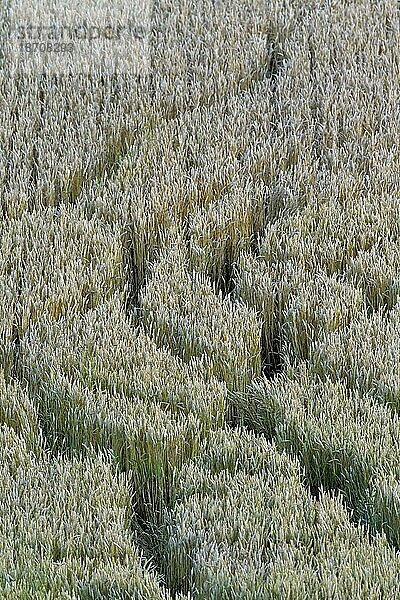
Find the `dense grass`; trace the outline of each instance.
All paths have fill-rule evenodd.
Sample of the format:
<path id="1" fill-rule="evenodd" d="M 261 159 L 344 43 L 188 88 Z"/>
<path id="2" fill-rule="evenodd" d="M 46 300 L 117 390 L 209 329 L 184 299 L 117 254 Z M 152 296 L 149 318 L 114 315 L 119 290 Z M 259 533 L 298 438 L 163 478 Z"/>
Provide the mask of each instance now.
<path id="1" fill-rule="evenodd" d="M 59 77 L 0 77 L 0 212 L 0 597 L 11 600 L 233 599 L 392 599 L 400 596 L 399 450 L 400 328 L 399 44 L 399 20 L 396 0 L 344 2 L 296 2 L 154 0 L 149 38 L 152 65 L 149 76 Z"/>

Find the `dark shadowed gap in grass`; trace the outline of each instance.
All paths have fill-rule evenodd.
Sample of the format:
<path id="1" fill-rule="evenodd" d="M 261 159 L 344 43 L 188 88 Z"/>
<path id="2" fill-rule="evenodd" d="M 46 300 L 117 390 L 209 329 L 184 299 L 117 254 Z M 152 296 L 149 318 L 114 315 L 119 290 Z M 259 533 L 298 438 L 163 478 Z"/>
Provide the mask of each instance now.
<path id="1" fill-rule="evenodd" d="M 227 259 L 224 260 L 223 270 L 220 287 L 223 296 L 227 296 L 231 295 L 234 289 L 233 268 L 233 264 Z"/>
<path id="2" fill-rule="evenodd" d="M 235 283 L 233 275 L 234 267 L 234 263 L 227 257 L 226 257 L 223 264 L 222 270 L 218 276 L 213 276 L 209 275 L 213 285 L 216 294 L 221 294 L 223 298 L 227 298 L 231 296 L 233 292 L 235 287 Z"/>
<path id="3" fill-rule="evenodd" d="M 271 41 L 272 49 L 270 54 L 269 59 L 265 67 L 265 73 L 267 78 L 271 80 L 272 91 L 275 91 L 276 87 L 276 79 L 281 73 L 283 69 L 286 60 L 286 56 L 282 51 L 277 49 L 274 45 L 274 41 L 272 38 Z"/>
<path id="4" fill-rule="evenodd" d="M 272 348 L 270 348 L 266 338 L 265 327 L 263 323 L 261 339 L 262 344 L 261 351 L 262 374 L 269 380 L 274 378 L 275 376 L 283 371 L 283 357 L 281 347 L 281 340 L 279 335 L 275 334 L 272 343 Z"/>
<path id="5" fill-rule="evenodd" d="M 366 309 L 367 313 L 371 318 L 376 312 L 381 312 L 384 317 L 388 318 L 392 310 L 394 309 L 395 305 L 389 295 L 381 299 L 377 298 L 378 299 L 372 298 L 367 294 L 365 292 L 366 304 Z"/>
<path id="6" fill-rule="evenodd" d="M 311 496 L 317 500 L 319 500 L 321 496 L 321 491 L 322 491 L 320 487 L 314 484 L 310 484 L 308 487 Z"/>
<path id="7" fill-rule="evenodd" d="M 146 283 L 146 276 L 142 269 L 139 268 L 135 261 L 133 249 L 129 245 L 125 250 L 124 256 L 125 262 L 125 268 L 127 283 L 126 310 L 130 315 L 139 305 L 140 290 Z"/>
<path id="8" fill-rule="evenodd" d="M 11 374 L 10 372 L 11 377 L 18 379 L 19 377 L 20 352 L 21 339 L 18 326 L 15 322 L 13 325 L 12 343 L 13 345 L 13 354 L 12 361 Z"/>

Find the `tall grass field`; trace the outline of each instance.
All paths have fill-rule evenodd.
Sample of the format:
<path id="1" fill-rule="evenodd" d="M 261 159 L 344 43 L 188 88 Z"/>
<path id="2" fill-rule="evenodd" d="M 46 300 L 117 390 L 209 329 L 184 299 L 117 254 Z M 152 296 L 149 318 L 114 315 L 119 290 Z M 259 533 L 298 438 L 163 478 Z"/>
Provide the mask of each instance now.
<path id="1" fill-rule="evenodd" d="M 400 600 L 400 6 L 396 0 L 114 0 L 0 0 L 0 600 Z"/>

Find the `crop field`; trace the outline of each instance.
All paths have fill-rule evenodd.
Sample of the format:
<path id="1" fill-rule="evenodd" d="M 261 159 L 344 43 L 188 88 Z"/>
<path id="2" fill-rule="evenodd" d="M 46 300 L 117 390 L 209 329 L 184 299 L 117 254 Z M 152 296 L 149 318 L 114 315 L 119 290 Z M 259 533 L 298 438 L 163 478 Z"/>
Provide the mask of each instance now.
<path id="1" fill-rule="evenodd" d="M 147 68 L 138 73 L 125 68 L 112 73 L 57 73 L 10 70 L 11 17 L 35 6 L 31 0 L 0 1 L 0 600 L 400 600 L 400 4 L 395 0 L 155 0 L 147 3 Z M 35 5 L 57 6 L 61 0 L 42 0 Z M 29 39 L 20 48 L 33 53 Z M 70 7 L 91 5 L 73 0 Z"/>

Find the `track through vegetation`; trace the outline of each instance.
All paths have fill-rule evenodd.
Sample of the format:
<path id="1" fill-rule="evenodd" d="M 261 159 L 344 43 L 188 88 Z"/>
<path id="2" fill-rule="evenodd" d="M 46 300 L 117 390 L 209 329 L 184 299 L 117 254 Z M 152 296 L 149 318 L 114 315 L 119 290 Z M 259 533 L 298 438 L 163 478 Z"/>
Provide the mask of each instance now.
<path id="1" fill-rule="evenodd" d="M 0 452 L 1 456 L 0 597 L 7 599 L 273 599 L 364 598 L 380 600 L 400 597 L 399 449 L 400 332 L 399 25 L 397 2 L 295 2 L 155 0 L 151 21 L 152 72 L 146 77 L 1 79 L 0 195 L 2 204 L 0 270 Z"/>

